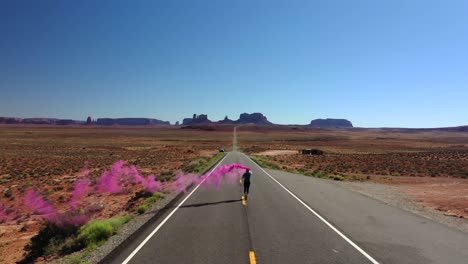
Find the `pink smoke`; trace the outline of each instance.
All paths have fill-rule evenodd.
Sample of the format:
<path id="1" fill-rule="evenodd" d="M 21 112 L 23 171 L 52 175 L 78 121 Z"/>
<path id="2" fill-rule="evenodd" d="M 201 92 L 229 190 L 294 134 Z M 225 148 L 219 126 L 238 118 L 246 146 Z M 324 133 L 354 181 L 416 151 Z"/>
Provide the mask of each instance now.
<path id="1" fill-rule="evenodd" d="M 97 181 L 97 188 L 99 192 L 106 193 L 118 193 L 122 191 L 122 184 L 121 179 L 124 174 L 123 167 L 125 162 L 122 160 L 120 160 L 115 163 L 112 166 L 110 171 L 104 171 L 103 173 Z"/>
<path id="2" fill-rule="evenodd" d="M 24 198 L 25 204 L 29 207 L 34 210 L 34 213 L 51 222 L 55 222 L 57 219 L 58 214 L 55 208 L 48 202 L 43 199 L 35 190 L 31 189 L 29 189 L 26 193 Z"/>
<path id="3" fill-rule="evenodd" d="M 239 164 L 232 164 L 230 165 L 223 165 L 218 167 L 212 171 L 202 176 L 199 176 L 195 174 L 185 174 L 181 172 L 177 173 L 173 181 L 164 185 L 165 189 L 166 189 L 172 192 L 179 192 L 181 191 L 186 192 L 188 187 L 192 184 L 197 184 L 202 183 L 202 187 L 212 187 L 219 188 L 221 185 L 224 179 L 226 179 L 227 183 L 233 184 L 233 183 L 237 182 L 245 170 L 250 168 Z"/>
<path id="4" fill-rule="evenodd" d="M 99 192 L 106 193 L 117 193 L 121 191 L 122 190 L 118 180 L 117 175 L 113 174 L 112 171 L 104 171 L 104 172 L 98 180 L 97 183 L 97 188 Z"/>
<path id="5" fill-rule="evenodd" d="M 125 191 L 128 184 L 137 184 L 143 187 L 147 191 L 152 193 L 165 191 L 176 192 L 186 192 L 188 187 L 192 185 L 202 183 L 202 187 L 212 187 L 219 188 L 224 180 L 228 183 L 236 183 L 245 170 L 249 168 L 240 164 L 223 165 L 204 175 L 200 176 L 196 174 L 178 172 L 172 180 L 167 182 L 163 182 L 156 180 L 155 176 L 151 175 L 147 177 L 142 176 L 138 171 L 135 166 L 125 166 L 125 161 L 120 160 L 113 164 L 109 171 L 104 171 L 97 180 L 95 186 L 91 186 L 91 182 L 88 176 L 90 172 L 86 163 L 85 165 L 83 178 L 77 181 L 71 194 L 70 199 L 67 203 L 69 209 L 63 213 L 59 213 L 49 202 L 44 200 L 35 190 L 31 189 L 27 191 L 24 197 L 25 204 L 33 210 L 35 214 L 50 222 L 60 226 L 80 226 L 88 222 L 92 213 L 88 210 L 83 209 L 81 201 L 90 191 L 94 189 L 100 193 L 106 193 L 115 194 Z M 8 215 L 0 204 L 0 221 L 6 221 Z M 81 212 L 89 212 L 84 214 Z"/>
<path id="6" fill-rule="evenodd" d="M 69 202 L 68 203 L 71 209 L 77 209 L 79 205 L 81 199 L 88 194 L 89 190 L 89 187 L 91 183 L 89 179 L 87 178 L 83 178 L 85 179 L 80 180 L 76 183 Z"/>
<path id="7" fill-rule="evenodd" d="M 63 213 L 59 213 L 50 203 L 46 201 L 34 190 L 30 188 L 26 193 L 24 198 L 25 204 L 33 210 L 35 214 L 39 215 L 43 219 L 58 226 L 80 226 L 88 222 L 90 218 L 89 216 L 81 214 L 81 212 L 75 208 L 71 208 Z"/>
<path id="8" fill-rule="evenodd" d="M 201 177 L 195 174 L 189 173 L 190 174 L 185 174 L 181 172 L 178 172 L 173 179 L 172 182 L 168 182 L 164 184 L 163 185 L 163 189 L 164 189 L 171 192 L 186 192 L 188 187 L 192 184 L 200 182 L 202 179 Z"/>
<path id="9" fill-rule="evenodd" d="M 240 164 L 233 164 L 229 165 L 223 165 L 218 167 L 210 173 L 207 174 L 201 177 L 207 178 L 202 185 L 207 186 L 211 186 L 219 188 L 223 180 L 226 179 L 228 183 L 232 184 L 236 182 L 241 176 L 245 170 L 249 168 Z"/>
<path id="10" fill-rule="evenodd" d="M 144 187 L 145 186 L 147 191 L 154 193 L 155 192 L 162 192 L 163 190 L 163 184 L 160 182 L 156 180 L 154 175 L 150 175 L 144 183 Z"/>
<path id="11" fill-rule="evenodd" d="M 102 193 L 119 193 L 124 190 L 124 186 L 130 183 L 135 183 L 140 185 L 144 187 L 147 191 L 152 192 L 158 192 L 163 190 L 163 186 L 162 182 L 155 180 L 155 176 L 151 175 L 146 178 L 139 173 L 135 166 L 125 166 L 123 159 L 115 163 L 110 171 L 106 171 L 101 175 L 97 181 L 97 190 Z"/>
<path id="12" fill-rule="evenodd" d="M 140 185 L 150 192 L 160 192 L 166 190 L 172 192 L 186 191 L 191 184 L 197 184 L 203 181 L 203 186 L 211 186 L 219 188 L 224 178 L 230 183 L 236 182 L 245 169 L 250 169 L 247 167 L 239 164 L 223 165 L 218 167 L 211 172 L 202 176 L 190 173 L 186 174 L 178 172 L 171 182 L 163 182 L 156 180 L 154 175 L 151 175 L 146 178 L 139 173 L 135 166 L 124 166 L 125 161 L 120 160 L 113 165 L 110 171 L 106 171 L 101 175 L 97 181 L 97 190 L 102 193 L 119 193 L 125 190 L 126 185 L 133 182 Z"/>

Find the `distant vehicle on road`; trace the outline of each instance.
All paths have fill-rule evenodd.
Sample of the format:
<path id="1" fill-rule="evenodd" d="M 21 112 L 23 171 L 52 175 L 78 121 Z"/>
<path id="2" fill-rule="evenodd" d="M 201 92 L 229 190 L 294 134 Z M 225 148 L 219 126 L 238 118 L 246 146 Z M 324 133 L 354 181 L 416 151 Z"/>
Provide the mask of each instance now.
<path id="1" fill-rule="evenodd" d="M 303 149 L 299 152 L 305 155 L 323 155 L 324 153 L 323 151 L 316 149 Z"/>

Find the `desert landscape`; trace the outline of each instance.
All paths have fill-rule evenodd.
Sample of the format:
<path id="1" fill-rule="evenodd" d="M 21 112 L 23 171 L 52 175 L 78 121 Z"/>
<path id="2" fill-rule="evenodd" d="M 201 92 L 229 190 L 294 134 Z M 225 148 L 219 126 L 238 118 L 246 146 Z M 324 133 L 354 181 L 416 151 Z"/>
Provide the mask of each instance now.
<path id="1" fill-rule="evenodd" d="M 468 134 L 464 132 L 456 132 L 409 130 L 371 129 L 329 130 L 296 128 L 280 129 L 274 131 L 258 128 L 241 128 L 238 131 L 239 142 L 245 152 L 263 159 L 271 167 L 305 175 L 342 181 L 367 182 L 372 182 L 396 187 L 420 205 L 437 210 L 448 216 L 468 219 Z M 323 155 L 304 155 L 299 152 L 303 149 L 317 149 L 323 151 Z"/>
<path id="2" fill-rule="evenodd" d="M 29 251 L 24 249 L 38 233 L 46 227 L 45 221 L 30 211 L 25 204 L 23 198 L 26 192 L 32 188 L 47 202 L 66 212 L 69 195 L 86 172 L 93 182 L 118 161 L 124 161 L 125 166 L 135 166 L 143 176 L 154 175 L 157 180 L 170 181 L 177 171 L 200 173 L 202 168 L 225 146 L 228 151 L 232 143 L 232 125 L 208 125 L 185 127 L 148 127 L 42 126 L 4 125 L 0 128 L 0 202 L 3 212 L 0 227 L 0 255 L 5 256 L 1 263 L 21 262 Z M 252 156 L 264 166 L 310 176 L 345 182 L 369 182 L 394 187 L 403 192 L 411 199 L 422 206 L 443 212 L 447 217 L 468 218 L 468 134 L 464 132 L 387 130 L 383 129 L 324 129 L 288 126 L 265 126 L 245 125 L 238 128 L 238 145 L 240 150 Z M 132 184 L 123 192 L 113 195 L 103 193 L 86 195 L 84 202 L 94 209 L 93 220 L 137 215 L 146 198 L 141 196 L 141 186 Z M 44 256 L 36 257 L 34 261 L 50 260 L 58 257 L 57 253 L 45 252 Z M 301 154 L 302 149 L 313 149 L 324 151 L 319 155 Z"/>
<path id="3" fill-rule="evenodd" d="M 157 180 L 170 180 L 177 171 L 198 172 L 217 153 L 219 148 L 230 144 L 232 131 L 226 131 L 206 132 L 208 131 L 177 129 L 168 127 L 156 128 L 119 128 L 27 126 L 6 126 L 0 127 L 0 202 L 2 213 L 0 217 L 0 245 L 1 263 L 12 263 L 23 259 L 24 248 L 30 241 L 44 226 L 44 220 L 30 212 L 23 199 L 25 192 L 32 188 L 61 211 L 67 210 L 66 203 L 76 183 L 83 175 L 85 169 L 89 170 L 90 178 L 93 183 L 106 170 L 119 160 L 125 161 L 126 166 L 134 165 L 143 176 L 154 175 Z M 87 204 L 97 207 L 92 219 L 104 219 L 136 213 L 144 199 L 136 195 L 142 189 L 138 186 L 130 186 L 127 190 L 116 195 L 98 194 L 88 194 L 84 199 Z M 42 257 L 36 260 L 45 260 Z"/>

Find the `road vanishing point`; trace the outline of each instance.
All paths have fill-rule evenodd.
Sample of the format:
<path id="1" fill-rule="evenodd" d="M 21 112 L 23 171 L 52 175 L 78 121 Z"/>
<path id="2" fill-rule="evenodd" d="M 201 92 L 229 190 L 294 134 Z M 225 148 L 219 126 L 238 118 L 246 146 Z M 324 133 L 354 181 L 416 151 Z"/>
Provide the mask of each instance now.
<path id="1" fill-rule="evenodd" d="M 219 263 L 232 264 L 335 263 L 351 264 L 356 263 L 381 263 L 410 264 L 419 263 L 464 264 L 468 263 L 468 234 L 346 189 L 330 181 L 316 178 L 261 168 L 246 155 L 237 151 L 237 136 L 234 128 L 233 152 L 229 152 L 217 165 L 239 163 L 252 168 L 250 194 L 247 201 L 242 198 L 242 187 L 238 184 L 223 183 L 220 189 L 194 186 L 153 222 L 148 225 L 129 241 L 126 247 L 115 252 L 105 259 L 105 263 L 179 263 L 196 264 Z"/>

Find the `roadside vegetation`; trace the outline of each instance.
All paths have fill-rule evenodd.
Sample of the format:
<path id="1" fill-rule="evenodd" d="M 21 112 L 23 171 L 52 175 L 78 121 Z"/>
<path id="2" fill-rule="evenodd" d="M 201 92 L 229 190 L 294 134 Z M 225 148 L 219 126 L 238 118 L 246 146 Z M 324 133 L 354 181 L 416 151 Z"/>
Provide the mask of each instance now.
<path id="1" fill-rule="evenodd" d="M 268 160 L 265 158 L 257 156 L 250 156 L 250 158 L 260 166 L 264 168 L 284 171 L 296 174 L 299 174 L 311 177 L 313 177 L 325 179 L 329 179 L 337 181 L 343 181 L 347 178 L 345 176 L 337 174 L 329 174 L 318 171 L 310 172 L 306 170 L 301 168 L 297 169 L 291 169 L 285 166 L 281 167 L 273 162 Z M 358 180 L 358 178 L 354 176 L 353 177 L 348 179 L 349 180 Z"/>
<path id="2" fill-rule="evenodd" d="M 385 179 L 391 179 L 395 177 L 405 176 L 416 177 L 451 177 L 468 179 L 468 151 L 460 149 L 458 150 L 438 150 L 438 152 L 399 152 L 380 154 L 372 153 L 339 153 L 333 152 L 323 155 L 282 154 L 276 155 L 255 155 L 263 151 L 257 147 L 254 152 L 246 152 L 261 166 L 267 168 L 274 168 L 294 173 L 321 178 L 330 178 L 335 180 L 358 181 L 367 181 L 375 176 Z"/>
<path id="3" fill-rule="evenodd" d="M 224 157 L 225 153 L 220 152 L 210 157 L 204 157 L 188 162 L 184 164 L 183 169 L 184 172 L 197 173 L 197 174 L 205 172 L 206 170 L 215 164 Z"/>
<path id="4" fill-rule="evenodd" d="M 125 217 L 120 217 L 103 220 L 94 220 L 90 222 L 81 228 L 76 241 L 81 247 L 89 249 L 93 249 L 105 243 L 111 236 L 115 235 L 118 231 L 123 225 L 131 220 L 132 216 L 123 216 Z"/>
<path id="5" fill-rule="evenodd" d="M 282 169 L 279 166 L 274 163 L 267 160 L 261 157 L 257 156 L 250 156 L 250 158 L 260 166 L 264 168 L 279 170 Z"/>
<path id="6" fill-rule="evenodd" d="M 164 198 L 166 196 L 162 193 L 157 192 L 153 194 L 152 195 L 152 196 L 146 199 L 146 201 L 136 209 L 138 214 L 142 214 L 148 211 L 148 209 L 158 201 Z"/>
<path id="7" fill-rule="evenodd" d="M 92 220 L 85 225 L 80 227 L 61 227 L 49 222 L 37 235 L 32 238 L 30 243 L 24 248 L 27 253 L 25 257 L 20 263 L 30 263 L 42 258 L 48 259 L 48 256 L 65 256 L 74 252 L 85 249 L 84 253 L 77 254 L 64 259 L 68 263 L 83 263 L 82 258 L 98 247 L 104 244 L 109 238 L 118 233 L 119 229 L 132 218 L 135 214 L 130 214 L 125 216 L 106 219 Z M 145 191 L 141 191 L 134 194 L 132 198 L 127 203 L 127 211 L 139 214 L 144 214 L 158 201 L 164 198 L 165 194 L 160 192 L 152 193 Z M 184 171 L 195 173 L 202 173 L 218 162 L 226 153 L 218 153 L 210 157 L 203 157 L 189 163 L 184 167 Z M 174 175 L 172 172 L 162 173 L 160 177 L 171 179 Z M 8 197 L 8 192 L 5 193 Z"/>
<path id="8" fill-rule="evenodd" d="M 102 220 L 94 220 L 85 225 L 80 228 L 75 226 L 61 227 L 51 223 L 49 223 L 35 236 L 31 238 L 31 242 L 25 248 L 26 254 L 24 259 L 18 263 L 33 263 L 39 258 L 45 256 L 64 256 L 73 252 L 85 249 L 89 251 L 103 244 L 108 239 L 119 231 L 120 228 L 132 218 L 130 215 L 118 217 Z M 69 259 L 72 264 L 80 257 L 75 256 Z"/>
<path id="9" fill-rule="evenodd" d="M 106 129 L 90 127 L 69 127 L 62 129 L 55 127 L 5 127 L 0 128 L 0 193 L 0 226 L 16 224 L 19 228 L 5 228 L 0 235 L 0 250 L 3 260 L 8 263 L 19 262 L 27 256 L 34 260 L 25 263 L 48 261 L 75 251 L 71 246 L 71 242 L 67 240 L 67 246 L 62 248 L 62 238 L 77 237 L 79 230 L 68 229 L 56 237 L 48 236 L 55 231 L 56 227 L 46 227 L 46 223 L 33 214 L 29 213 L 30 209 L 20 198 L 32 187 L 52 205 L 65 204 L 68 200 L 76 182 L 83 176 L 84 167 L 89 168 L 91 185 L 95 185 L 98 177 L 118 160 L 125 160 L 127 166 L 135 165 L 145 176 L 154 175 L 156 180 L 162 182 L 171 181 L 177 171 L 191 172 L 199 174 L 223 157 L 223 153 L 218 153 L 219 146 L 230 145 L 231 139 L 225 132 L 219 133 L 188 129 L 164 128 L 112 128 Z M 114 195 L 104 195 L 97 198 L 91 195 L 84 196 L 84 203 L 89 204 L 93 211 L 93 219 L 106 219 L 127 214 L 132 215 L 149 211 L 157 198 L 141 191 L 137 185 L 127 185 L 130 191 Z M 31 239 L 41 233 L 33 246 Z"/>

